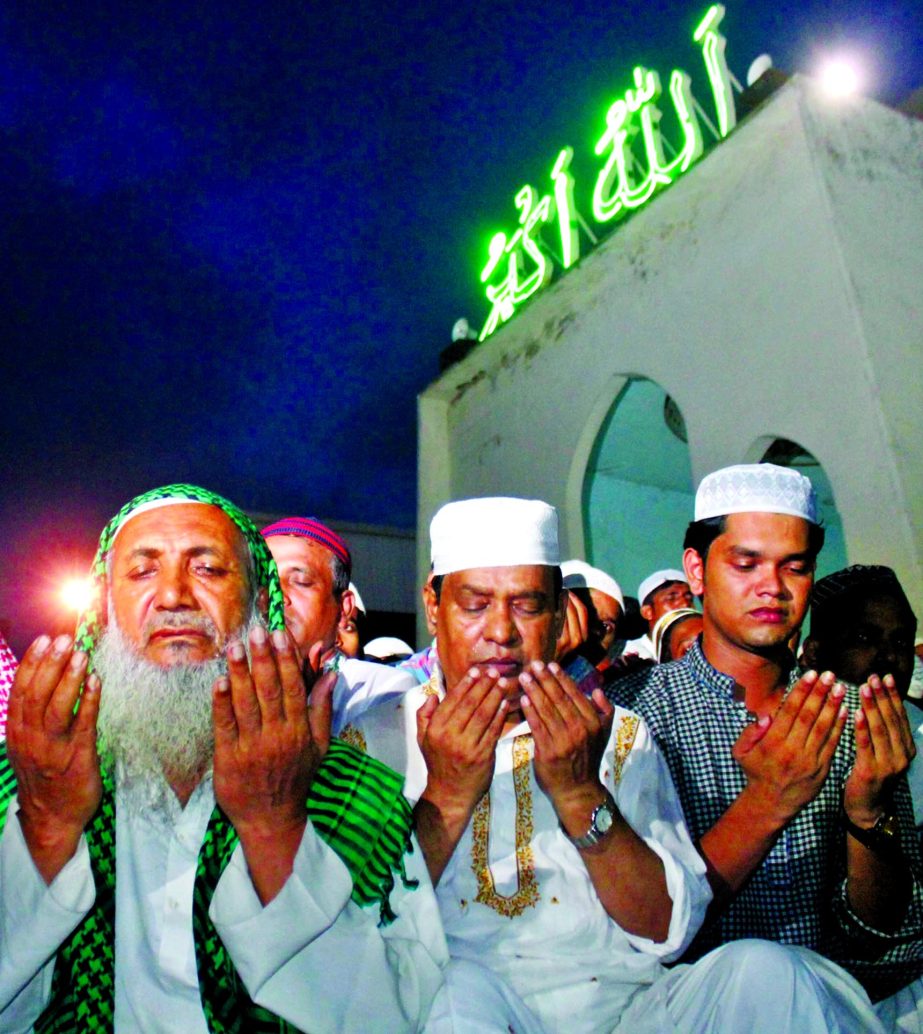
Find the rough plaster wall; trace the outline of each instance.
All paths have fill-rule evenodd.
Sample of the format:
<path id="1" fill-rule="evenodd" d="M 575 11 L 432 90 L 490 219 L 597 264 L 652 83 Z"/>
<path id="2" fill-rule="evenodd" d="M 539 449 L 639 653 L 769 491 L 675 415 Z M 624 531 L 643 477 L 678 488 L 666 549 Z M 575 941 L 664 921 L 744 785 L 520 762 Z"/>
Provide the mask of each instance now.
<path id="1" fill-rule="evenodd" d="M 923 465 L 920 460 L 920 445 L 923 434 L 923 379 L 920 375 L 923 347 L 921 288 L 923 284 L 923 123 L 858 97 L 831 109 L 814 91 L 806 90 L 803 97 L 804 124 L 812 139 L 818 174 L 825 188 L 843 262 L 844 276 L 855 302 L 864 344 L 864 375 L 880 406 L 878 414 L 890 452 L 869 458 L 893 482 L 900 509 L 907 517 L 884 539 L 875 527 L 857 528 L 851 542 L 854 561 L 882 559 L 896 567 L 903 580 L 923 581 Z M 882 506 L 874 493 L 865 489 L 864 471 L 853 487 L 861 492 L 861 505 L 873 512 Z"/>
<path id="2" fill-rule="evenodd" d="M 913 603 L 923 606 L 923 581 L 916 566 L 899 480 L 880 459 L 889 446 L 852 285 L 847 275 L 827 191 L 803 123 L 804 81 L 794 79 L 693 170 L 623 226 L 508 324 L 427 390 L 420 402 L 445 402 L 444 441 L 451 456 L 451 495 L 458 496 L 498 492 L 541 495 L 564 510 L 565 527 L 572 526 L 582 500 L 573 490 L 573 452 L 586 437 L 587 413 L 601 423 L 619 374 L 653 378 L 679 403 L 687 423 L 694 481 L 719 465 L 741 461 L 756 440 L 768 436 L 797 440 L 820 460 L 834 485 L 852 561 L 854 544 L 899 541 L 895 551 Z M 421 477 L 421 513 L 433 502 Z M 830 118 L 814 106 L 811 118 Z M 421 433 L 421 458 L 429 446 Z M 420 467 L 439 464 L 432 455 Z"/>

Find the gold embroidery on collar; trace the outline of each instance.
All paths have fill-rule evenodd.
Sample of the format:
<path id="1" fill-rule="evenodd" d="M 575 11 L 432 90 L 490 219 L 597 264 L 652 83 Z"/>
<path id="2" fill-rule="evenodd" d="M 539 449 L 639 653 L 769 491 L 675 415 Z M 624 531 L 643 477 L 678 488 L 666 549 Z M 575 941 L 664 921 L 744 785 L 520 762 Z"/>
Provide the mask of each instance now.
<path id="1" fill-rule="evenodd" d="M 365 737 L 361 730 L 351 724 L 347 724 L 340 732 L 338 738 L 342 741 L 352 746 L 363 753 L 368 754 L 367 743 Z"/>
<path id="2" fill-rule="evenodd" d="M 533 835 L 533 804 L 530 786 L 531 734 L 524 734 L 514 738 L 512 750 L 513 760 L 513 777 L 516 807 L 515 830 L 515 847 L 517 866 L 517 889 L 512 895 L 506 896 L 497 893 L 489 864 L 490 791 L 476 805 L 473 816 L 472 868 L 478 884 L 477 902 L 487 905 L 499 914 L 508 918 L 517 917 L 528 907 L 534 907 L 540 898 L 531 843 Z"/>
<path id="3" fill-rule="evenodd" d="M 613 769 L 613 785 L 618 786 L 621 776 L 623 766 L 632 748 L 639 726 L 639 719 L 637 715 L 631 714 L 622 716 L 616 733 Z"/>

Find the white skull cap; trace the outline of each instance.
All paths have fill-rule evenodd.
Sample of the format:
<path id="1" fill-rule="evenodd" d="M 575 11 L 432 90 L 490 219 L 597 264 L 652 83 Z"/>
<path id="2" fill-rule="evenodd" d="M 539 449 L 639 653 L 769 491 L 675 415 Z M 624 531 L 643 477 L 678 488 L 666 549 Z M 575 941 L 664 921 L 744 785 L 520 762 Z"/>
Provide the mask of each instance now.
<path id="1" fill-rule="evenodd" d="M 644 579 L 639 585 L 637 599 L 642 606 L 646 598 L 652 593 L 664 585 L 675 582 L 688 583 L 688 578 L 682 570 L 674 569 L 664 569 L 655 572 Z"/>
<path id="2" fill-rule="evenodd" d="M 695 521 L 744 512 L 759 512 L 783 514 L 802 518 L 814 524 L 818 524 L 816 495 L 809 478 L 793 469 L 767 463 L 728 466 L 707 475 L 699 485 L 695 500 Z"/>
<path id="3" fill-rule="evenodd" d="M 451 502 L 445 505 L 435 514 L 430 525 L 431 557 L 435 576 L 476 568 L 533 565 L 558 566 L 559 560 L 557 511 L 544 501 L 507 497 L 484 497 Z"/>
<path id="4" fill-rule="evenodd" d="M 412 647 L 404 641 L 399 638 L 391 636 L 382 636 L 374 639 L 367 643 L 363 650 L 366 657 L 373 657 L 379 660 L 397 656 L 408 657 L 413 653 Z"/>
<path id="5" fill-rule="evenodd" d="M 348 587 L 349 591 L 351 591 L 354 597 L 354 602 L 356 610 L 360 612 L 364 615 L 367 613 L 363 600 L 357 588 L 354 583 L 350 581 Z"/>
<path id="6" fill-rule="evenodd" d="M 616 600 L 624 611 L 624 597 L 620 586 L 612 577 L 605 572 L 579 559 L 572 559 L 561 564 L 564 588 L 584 588 L 597 590 Z"/>

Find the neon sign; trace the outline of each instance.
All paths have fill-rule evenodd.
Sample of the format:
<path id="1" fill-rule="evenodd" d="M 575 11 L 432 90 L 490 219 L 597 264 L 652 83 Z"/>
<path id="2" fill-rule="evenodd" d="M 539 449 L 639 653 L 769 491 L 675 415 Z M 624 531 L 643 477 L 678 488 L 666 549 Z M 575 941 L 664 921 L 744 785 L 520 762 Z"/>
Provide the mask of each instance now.
<path id="1" fill-rule="evenodd" d="M 719 29 L 726 10 L 718 3 L 710 8 L 694 32 L 693 40 L 700 45 L 715 107 L 717 127 L 712 126 L 692 94 L 690 75 L 679 69 L 672 70 L 665 95 L 658 72 L 638 66 L 632 72 L 632 86 L 610 105 L 605 118 L 605 127 L 595 144 L 594 157 L 603 162 L 592 189 L 591 216 L 602 227 L 639 208 L 689 169 L 704 151 L 700 118 L 720 141 L 737 125 L 731 77 L 725 58 L 726 41 Z M 580 258 L 581 228 L 594 245 L 598 240 L 581 216 L 574 201 L 576 182 L 570 167 L 575 153 L 570 146 L 560 150 L 550 172 L 550 192 L 542 194 L 527 183 L 515 194 L 514 203 L 519 212 L 518 226 L 509 237 L 503 230 L 493 235 L 488 246 L 488 259 L 479 277 L 491 307 L 478 339 L 482 341 L 516 313 L 516 309 L 551 280 L 556 262 L 565 271 Z M 671 105 L 680 134 L 671 142 L 663 133 L 661 103 Z M 546 244 L 542 234 L 546 228 L 555 245 Z"/>

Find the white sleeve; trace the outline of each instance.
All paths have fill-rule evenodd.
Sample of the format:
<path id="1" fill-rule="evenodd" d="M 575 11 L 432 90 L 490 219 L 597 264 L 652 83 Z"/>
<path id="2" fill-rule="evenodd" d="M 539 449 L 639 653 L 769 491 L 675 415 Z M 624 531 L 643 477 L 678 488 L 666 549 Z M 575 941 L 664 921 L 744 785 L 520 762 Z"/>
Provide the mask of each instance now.
<path id="1" fill-rule="evenodd" d="M 91 908 L 95 900 L 95 887 L 85 838 L 81 838 L 77 851 L 49 886 L 35 867 L 24 839 L 18 819 L 18 806 L 15 800 L 10 802 L 5 828 L 0 841 L 0 1029 L 11 1032 L 28 1031 L 47 1004 L 51 993 L 55 953 Z"/>
<path id="2" fill-rule="evenodd" d="M 631 943 L 639 950 L 668 961 L 679 957 L 693 939 L 704 919 L 706 908 L 712 897 L 704 862 L 692 842 L 668 767 L 643 720 L 631 713 L 617 707 L 612 737 L 604 758 L 604 775 L 621 813 L 632 828 L 661 859 L 664 866 L 668 892 L 673 904 L 668 935 L 662 943 L 625 932 Z M 636 730 L 630 750 L 620 766 L 617 747 L 619 735 L 626 736 L 637 722 Z"/>
<path id="3" fill-rule="evenodd" d="M 358 722 L 361 717 L 371 706 L 389 701 L 396 701 L 419 684 L 408 672 L 378 663 L 351 659 L 343 659 L 333 694 L 333 713 L 332 726 L 334 735 L 338 735 L 346 725 Z"/>
<path id="4" fill-rule="evenodd" d="M 251 884 L 242 849 L 238 846 L 218 885 L 210 909 L 211 918 L 253 1000 L 300 1028 L 319 1034 L 375 1031 L 408 1032 L 422 1028 L 442 979 L 442 969 L 448 959 L 438 908 L 419 845 L 405 859 L 408 877 L 419 881 L 416 889 L 405 888 L 398 875 L 389 901 L 398 918 L 388 926 L 379 926 L 379 907 L 360 907 L 351 901 L 352 881 L 344 864 L 308 824 L 295 860 L 293 873 L 279 894 L 264 909 Z"/>

